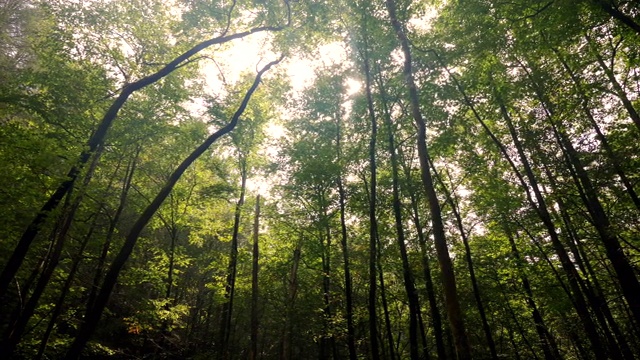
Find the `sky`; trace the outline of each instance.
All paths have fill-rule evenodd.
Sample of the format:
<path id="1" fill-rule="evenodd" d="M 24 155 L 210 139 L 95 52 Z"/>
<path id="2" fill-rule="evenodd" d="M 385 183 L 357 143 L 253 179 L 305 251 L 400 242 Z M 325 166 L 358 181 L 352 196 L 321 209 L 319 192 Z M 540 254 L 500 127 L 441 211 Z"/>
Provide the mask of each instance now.
<path id="1" fill-rule="evenodd" d="M 243 72 L 249 72 L 256 73 L 258 69 L 268 62 L 276 59 L 280 55 L 271 51 L 269 43 L 270 39 L 270 33 L 257 33 L 244 38 L 233 41 L 230 47 L 218 54 L 214 54 L 215 62 L 209 61 L 204 64 L 201 69 L 205 77 L 206 90 L 211 93 L 224 94 L 228 85 L 239 81 Z M 332 42 L 319 47 L 317 53 L 312 59 L 298 55 L 287 58 L 277 66 L 280 70 L 284 70 L 289 79 L 294 96 L 313 84 L 316 69 L 326 66 L 348 62 L 348 55 L 343 42 Z M 250 191 L 266 196 L 271 185 L 259 176 L 247 179 L 247 186 Z M 271 123 L 266 126 L 266 133 L 272 139 L 267 139 L 265 143 L 271 143 L 284 135 L 285 131 L 283 125 Z M 363 86 L 357 79 L 348 78 L 344 80 L 347 88 L 347 96 L 355 95 Z M 268 146 L 261 151 L 266 155 L 275 156 L 277 150 L 272 146 Z M 202 104 L 200 110 L 207 111 Z"/>

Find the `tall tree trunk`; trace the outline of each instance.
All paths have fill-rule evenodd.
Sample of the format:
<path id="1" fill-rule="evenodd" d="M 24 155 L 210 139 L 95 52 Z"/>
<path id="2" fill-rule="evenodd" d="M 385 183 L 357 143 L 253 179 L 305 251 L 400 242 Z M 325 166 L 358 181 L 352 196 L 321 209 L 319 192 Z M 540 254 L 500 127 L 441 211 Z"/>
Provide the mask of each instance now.
<path id="1" fill-rule="evenodd" d="M 575 261 L 582 273 L 584 278 L 581 283 L 584 287 L 585 294 L 593 305 L 594 313 L 598 319 L 608 340 L 614 349 L 627 359 L 633 359 L 634 357 L 626 339 L 612 314 L 608 303 L 604 297 L 603 292 L 598 282 L 598 278 L 590 265 L 590 261 L 584 252 L 580 252 L 578 244 L 580 243 L 576 236 L 576 232 L 567 212 L 567 206 L 562 198 L 558 197 L 557 202 L 557 206 L 568 235 L 568 244 Z M 550 170 L 545 165 L 544 169 L 550 182 L 552 189 L 557 189 L 558 186 Z"/>
<path id="2" fill-rule="evenodd" d="M 138 158 L 142 148 L 141 146 L 137 146 L 134 157 L 129 161 L 122 183 L 122 188 L 120 192 L 118 207 L 112 217 L 110 218 L 106 236 L 103 244 L 94 275 L 87 300 L 85 313 L 88 313 L 92 308 L 99 289 L 104 270 L 104 268 L 116 228 L 126 204 L 127 198 L 132 185 L 132 180 L 137 166 Z M 112 178 L 115 178 L 116 169 Z M 117 166 L 120 167 L 120 161 Z"/>
<path id="3" fill-rule="evenodd" d="M 251 309 L 251 347 L 249 360 L 256 360 L 258 356 L 258 333 L 259 325 L 258 312 L 259 288 L 258 284 L 259 264 L 259 233 L 260 203 L 260 194 L 256 198 L 255 213 L 254 217 L 253 234 L 252 261 L 252 286 Z"/>
<path id="4" fill-rule="evenodd" d="M 387 298 L 383 267 L 382 265 L 381 246 L 379 238 L 376 239 L 377 245 L 377 250 L 376 263 L 379 280 L 380 292 L 380 296 L 382 304 L 383 316 L 384 316 L 385 332 L 389 349 L 389 353 L 388 358 L 392 360 L 396 360 L 396 355 L 394 339 L 391 324 L 390 314 L 389 309 Z M 383 350 L 383 355 L 385 353 L 383 344 Z"/>
<path id="5" fill-rule="evenodd" d="M 418 202 L 411 175 L 411 168 L 405 160 L 402 164 L 406 184 L 406 193 L 408 193 L 410 199 L 412 214 L 412 218 L 418 237 L 418 241 L 421 251 L 422 266 L 424 275 L 427 294 L 434 333 L 436 348 L 439 360 L 446 360 L 446 351 L 444 343 L 444 335 L 442 329 L 442 322 L 434 289 L 429 258 L 429 253 L 419 215 L 418 208 Z M 381 75 L 380 69 L 378 65 L 378 85 L 382 100 L 381 102 L 386 122 L 391 123 L 391 115 L 387 103 L 387 96 Z M 424 352 L 426 357 L 429 357 L 427 346 L 427 342 L 423 341 Z M 404 156 L 401 146 L 397 148 L 398 156 L 402 159 Z"/>
<path id="6" fill-rule="evenodd" d="M 489 348 L 492 359 L 497 360 L 498 356 L 494 339 L 493 338 L 492 331 L 488 323 L 484 306 L 477 281 L 467 234 L 464 227 L 457 202 L 452 194 L 448 189 L 442 178 L 438 173 L 433 165 L 431 163 L 435 179 L 441 184 L 441 186 L 446 198 L 450 205 L 453 213 L 456 220 L 456 224 L 460 233 L 465 249 L 465 258 L 469 269 L 469 273 L 475 300 L 481 318 L 482 326 Z"/>
<path id="7" fill-rule="evenodd" d="M 419 301 L 417 291 L 415 287 L 414 279 L 409 262 L 405 241 L 402 214 L 402 204 L 400 198 L 398 167 L 398 163 L 394 134 L 390 118 L 385 117 L 385 122 L 388 134 L 389 151 L 391 160 L 392 168 L 393 208 L 397 240 L 401 257 L 405 290 L 407 294 L 409 305 L 409 329 L 410 359 L 415 360 L 420 359 L 418 343 L 418 323 Z"/>
<path id="8" fill-rule="evenodd" d="M 538 83 L 532 80 L 538 98 L 545 111 L 546 118 L 552 126 L 554 133 L 563 153 L 569 169 L 575 171 L 576 185 L 580 185 L 584 190 L 583 200 L 592 219 L 593 224 L 605 248 L 607 257 L 611 263 L 617 276 L 623 295 L 631 310 L 636 326 L 640 325 L 640 297 L 636 295 L 640 293 L 640 283 L 637 278 L 635 270 L 626 256 L 618 238 L 600 201 L 598 192 L 592 183 L 581 161 L 577 151 L 554 117 L 552 105 L 544 95 Z M 525 66 L 526 71 L 531 75 Z"/>
<path id="9" fill-rule="evenodd" d="M 281 360 L 291 360 L 292 356 L 291 347 L 291 342 L 292 330 L 291 326 L 293 309 L 298 290 L 298 270 L 301 257 L 301 248 L 303 240 L 302 237 L 297 243 L 293 253 L 293 256 L 291 270 L 289 278 L 289 285 L 287 295 L 287 301 L 285 305 L 285 321 L 282 339 Z"/>
<path id="10" fill-rule="evenodd" d="M 606 137 L 602 132 L 589 107 L 589 99 L 585 91 L 581 81 L 557 49 L 553 49 L 554 52 L 572 80 L 580 98 L 580 104 L 588 120 L 596 134 L 602 148 L 609 159 L 614 170 L 619 177 L 626 191 L 629 195 L 637 209 L 640 210 L 640 199 L 635 191 L 631 182 L 623 170 L 619 161 L 619 156 L 616 156 Z M 623 92 L 621 88 L 616 90 L 616 92 Z M 612 74 L 613 80 L 616 80 L 614 75 Z M 600 65 L 604 65 L 603 61 Z M 600 58 L 599 53 L 597 58 Z"/>
<path id="11" fill-rule="evenodd" d="M 343 256 L 343 263 L 345 287 L 345 300 L 347 327 L 347 343 L 350 360 L 357 360 L 357 355 L 355 343 L 355 331 L 353 319 L 352 279 L 350 269 L 349 252 L 347 239 L 348 239 L 345 208 L 346 206 L 346 196 L 342 179 L 342 171 L 343 163 L 341 142 L 342 140 L 341 114 L 337 114 L 337 136 L 336 140 L 337 146 L 337 158 L 340 165 L 340 172 L 338 175 L 337 181 L 339 196 L 341 235 L 341 244 Z"/>
<path id="12" fill-rule="evenodd" d="M 269 63 L 258 72 L 254 81 L 243 98 L 242 102 L 229 123 L 211 135 L 186 158 L 173 172 L 161 190 L 143 212 L 134 224 L 125 239 L 123 246 L 112 263 L 106 275 L 101 289 L 97 296 L 92 310 L 86 315 L 85 320 L 80 329 L 65 358 L 69 360 L 76 360 L 80 356 L 83 349 L 95 330 L 117 280 L 119 274 L 131 254 L 139 236 L 151 218 L 162 204 L 186 169 L 218 139 L 235 128 L 251 97 L 259 85 L 263 74 L 276 64 L 280 62 L 282 58 Z"/>
<path id="13" fill-rule="evenodd" d="M 235 208 L 234 219 L 227 272 L 227 276 L 225 290 L 225 301 L 222 305 L 221 312 L 221 318 L 220 339 L 218 351 L 220 350 L 219 359 L 227 359 L 230 357 L 229 350 L 229 344 L 231 333 L 231 329 L 237 269 L 238 244 L 238 240 L 242 209 L 245 199 L 245 195 L 247 175 L 247 160 L 244 155 L 240 155 L 239 161 L 241 174 L 241 179 L 240 196 Z"/>
<path id="14" fill-rule="evenodd" d="M 430 360 L 431 358 L 429 351 L 428 340 L 427 341 L 426 329 L 423 318 L 421 309 L 422 308 L 418 307 L 418 312 L 417 316 L 422 345 L 422 349 L 421 350 L 423 354 L 423 358 L 426 360 Z"/>
<path id="15" fill-rule="evenodd" d="M 331 287 L 331 251 L 332 237 L 327 208 L 328 205 L 323 197 L 323 211 L 322 216 L 324 224 L 324 234 L 319 234 L 320 242 L 322 249 L 322 266 L 323 272 L 322 276 L 324 309 L 323 310 L 323 335 L 321 339 L 319 356 L 321 360 L 332 358 L 327 351 L 331 351 L 335 358 L 336 348 L 334 332 L 332 328 L 333 318 Z"/>
<path id="16" fill-rule="evenodd" d="M 412 115 L 418 129 L 418 148 L 422 179 L 431 212 L 434 241 L 441 271 L 446 307 L 458 359 L 463 360 L 471 359 L 471 347 L 466 332 L 457 293 L 455 276 L 451 259 L 448 250 L 444 227 L 441 216 L 441 210 L 435 190 L 433 181 L 430 171 L 430 160 L 426 140 L 426 125 L 420 110 L 417 88 L 413 76 L 411 53 L 408 40 L 396 15 L 396 5 L 394 0 L 386 0 L 386 5 L 391 23 L 400 42 L 404 57 L 404 74 L 409 93 Z"/>
<path id="17" fill-rule="evenodd" d="M 377 124 L 373 102 L 372 91 L 372 80 L 370 68 L 370 60 L 366 49 L 364 58 L 365 84 L 368 114 L 371 126 L 371 135 L 369 145 L 370 186 L 369 195 L 369 290 L 368 306 L 369 318 L 369 334 L 371 357 L 372 360 L 379 360 L 380 358 L 378 339 L 377 322 L 377 308 L 376 303 L 377 297 L 376 293 L 377 275 L 376 267 L 378 252 L 377 248 L 378 226 L 376 214 L 377 198 L 377 176 L 376 153 Z"/>
<path id="18" fill-rule="evenodd" d="M 530 206 L 534 209 L 547 229 L 554 249 L 568 278 L 571 290 L 565 288 L 580 318 L 586 333 L 592 345 L 593 352 L 600 358 L 604 358 L 605 354 L 601 341 L 589 312 L 579 284 L 579 276 L 559 237 L 541 192 L 538 183 L 513 126 L 509 113 L 500 94 L 494 90 L 494 96 L 499 106 L 501 114 L 507 124 L 519 157 L 524 167 L 529 186 L 502 143 L 493 133 L 476 110 L 472 100 L 467 95 L 462 86 L 457 79 L 446 67 L 435 51 L 436 58 L 451 77 L 462 96 L 466 105 L 471 109 L 474 116 L 496 145 L 513 170 L 525 193 Z M 547 257 L 547 261 L 555 272 L 554 266 Z M 521 62 L 520 64 L 528 74 L 528 69 Z M 533 191 L 536 201 L 532 199 L 531 191 Z M 562 283 L 561 278 L 557 275 L 558 280 Z M 535 241 L 536 246 L 540 245 Z M 542 254 L 546 256 L 541 249 Z"/>
<path id="19" fill-rule="evenodd" d="M 540 312 L 534 299 L 529 280 L 522 268 L 522 260 L 514 239 L 510 232 L 507 229 L 506 233 L 511 247 L 512 254 L 516 262 L 517 269 L 520 276 L 525 295 L 527 306 L 530 308 L 538 337 L 546 360 L 558 360 L 562 358 L 559 353 L 555 339 L 549 331 Z"/>
<path id="20" fill-rule="evenodd" d="M 613 266 L 617 276 L 623 295 L 629 306 L 636 324 L 640 324 L 640 300 L 636 294 L 640 294 L 640 286 L 633 267 L 626 256 L 617 236 L 599 199 L 599 195 L 592 183 L 581 161 L 578 153 L 562 130 L 554 126 L 554 130 L 558 135 L 558 140 L 562 142 L 561 146 L 565 152 L 566 159 L 568 166 L 572 167 L 576 174 L 578 183 L 575 185 L 582 186 L 584 193 L 583 199 L 591 216 L 592 222 L 605 248 L 607 256 Z"/>
<path id="21" fill-rule="evenodd" d="M 445 337 L 442 326 L 442 320 L 438 306 L 431 271 L 431 266 L 429 258 L 429 251 L 427 245 L 425 236 L 419 214 L 418 207 L 418 202 L 411 176 L 411 167 L 405 164 L 404 170 L 407 187 L 411 203 L 412 218 L 416 231 L 421 252 L 423 273 L 425 280 L 425 284 L 434 334 L 436 344 L 436 348 L 438 356 L 438 360 L 443 360 L 447 359 L 446 350 L 444 339 Z"/>
<path id="22" fill-rule="evenodd" d="M 563 269 L 567 275 L 575 308 L 581 320 L 586 333 L 592 345 L 593 352 L 600 358 L 605 358 L 604 350 L 601 341 L 589 312 L 579 284 L 579 275 L 565 248 L 560 239 L 548 209 L 545 198 L 543 196 L 528 159 L 524 152 L 522 144 L 519 139 L 516 132 L 507 109 L 500 96 L 496 93 L 496 99 L 499 104 L 501 113 L 508 127 L 519 157 L 523 166 L 531 188 L 535 196 L 537 204 L 529 197 L 530 204 L 537 212 L 540 218 L 547 229 L 554 249 L 560 260 Z M 516 170 L 515 163 L 511 166 Z M 502 153 L 507 156 L 506 151 Z M 527 184 L 522 184 L 525 188 Z"/>
<path id="23" fill-rule="evenodd" d="M 614 19 L 618 21 L 628 27 L 634 31 L 640 36 L 640 24 L 635 21 L 632 17 L 624 13 L 616 6 L 616 2 L 609 0 L 591 0 L 606 13 L 610 15 Z"/>
<path id="24" fill-rule="evenodd" d="M 84 196 L 84 192 L 89 183 L 98 164 L 99 156 L 101 152 L 99 149 L 94 157 L 89 168 L 86 173 L 78 194 L 69 206 L 65 205 L 64 214 L 61 219 L 61 224 L 55 238 L 54 244 L 41 274 L 32 293 L 14 325 L 8 328 L 5 338 L 0 346 L 0 353 L 10 357 L 20 341 L 28 323 L 35 311 L 38 303 L 46 288 L 60 260 L 67 238 L 75 217 L 76 213 L 80 207 Z M 69 191 L 67 200 L 73 198 L 73 193 Z"/>
<path id="25" fill-rule="evenodd" d="M 505 304 L 510 316 L 513 321 L 518 332 L 520 336 L 529 350 L 533 358 L 534 359 L 538 360 L 539 358 L 536 352 L 527 337 L 525 330 L 519 320 L 508 300 L 505 303 Z M 509 294 L 504 287 L 501 281 L 498 280 L 497 282 L 503 294 Z"/>
<path id="26" fill-rule="evenodd" d="M 96 214 L 87 234 L 84 237 L 80 245 L 80 248 L 73 260 L 72 266 L 69 271 L 67 277 L 56 302 L 47 327 L 40 343 L 36 357 L 34 359 L 39 360 L 43 358 L 51 333 L 52 333 L 58 318 L 62 313 L 64 306 L 64 302 L 69 291 L 73 283 L 76 274 L 83 257 L 85 248 L 92 236 L 96 226 L 98 215 Z"/>

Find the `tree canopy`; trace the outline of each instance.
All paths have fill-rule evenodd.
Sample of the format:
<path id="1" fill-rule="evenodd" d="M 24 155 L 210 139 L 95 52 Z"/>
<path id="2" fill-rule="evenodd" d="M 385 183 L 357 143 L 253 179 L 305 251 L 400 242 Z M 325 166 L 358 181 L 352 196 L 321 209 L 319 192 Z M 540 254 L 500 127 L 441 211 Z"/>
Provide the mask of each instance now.
<path id="1" fill-rule="evenodd" d="M 426 359 L 593 359 L 632 360 L 640 357 L 640 3 L 632 0 L 533 1 L 457 0 L 442 1 L 174 0 L 0 0 L 0 217 L 0 353 L 3 359 Z"/>

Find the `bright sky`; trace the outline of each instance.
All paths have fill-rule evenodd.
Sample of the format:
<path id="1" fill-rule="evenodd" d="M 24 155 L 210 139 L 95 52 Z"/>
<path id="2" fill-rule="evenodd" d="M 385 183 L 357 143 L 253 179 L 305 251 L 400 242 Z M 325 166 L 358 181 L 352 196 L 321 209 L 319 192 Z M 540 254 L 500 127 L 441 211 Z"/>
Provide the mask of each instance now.
<path id="1" fill-rule="evenodd" d="M 258 68 L 280 56 L 272 51 L 269 44 L 270 34 L 266 33 L 258 33 L 233 42 L 230 48 L 214 55 L 215 63 L 209 62 L 201 68 L 205 75 L 206 89 L 212 93 L 223 94 L 227 91 L 224 83 L 233 84 L 240 80 L 240 76 L 244 72 L 256 73 Z M 311 59 L 298 55 L 288 58 L 277 66 L 280 71 L 284 69 L 289 78 L 294 94 L 302 91 L 313 84 L 315 77 L 315 71 L 320 67 L 344 63 L 348 61 L 348 55 L 343 43 L 339 42 L 334 42 L 318 47 L 316 56 Z M 247 186 L 250 191 L 266 195 L 270 186 L 268 182 L 258 176 L 247 180 Z M 273 139 L 277 139 L 284 135 L 284 129 L 280 124 L 267 124 L 266 133 Z M 363 87 L 359 81 L 349 78 L 344 80 L 347 87 L 347 97 L 356 93 Z M 263 151 L 268 155 L 275 156 L 275 148 L 268 148 Z"/>

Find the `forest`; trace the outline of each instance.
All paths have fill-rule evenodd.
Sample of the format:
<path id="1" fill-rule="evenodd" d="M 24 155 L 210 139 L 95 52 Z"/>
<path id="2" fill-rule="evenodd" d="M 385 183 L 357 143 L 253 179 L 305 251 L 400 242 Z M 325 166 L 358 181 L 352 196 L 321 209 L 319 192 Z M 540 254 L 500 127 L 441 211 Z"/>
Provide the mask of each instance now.
<path id="1" fill-rule="evenodd" d="M 0 347 L 1 359 L 181 359 L 206 360 L 402 359 L 631 360 L 640 358 L 640 0 L 0 0 Z"/>

